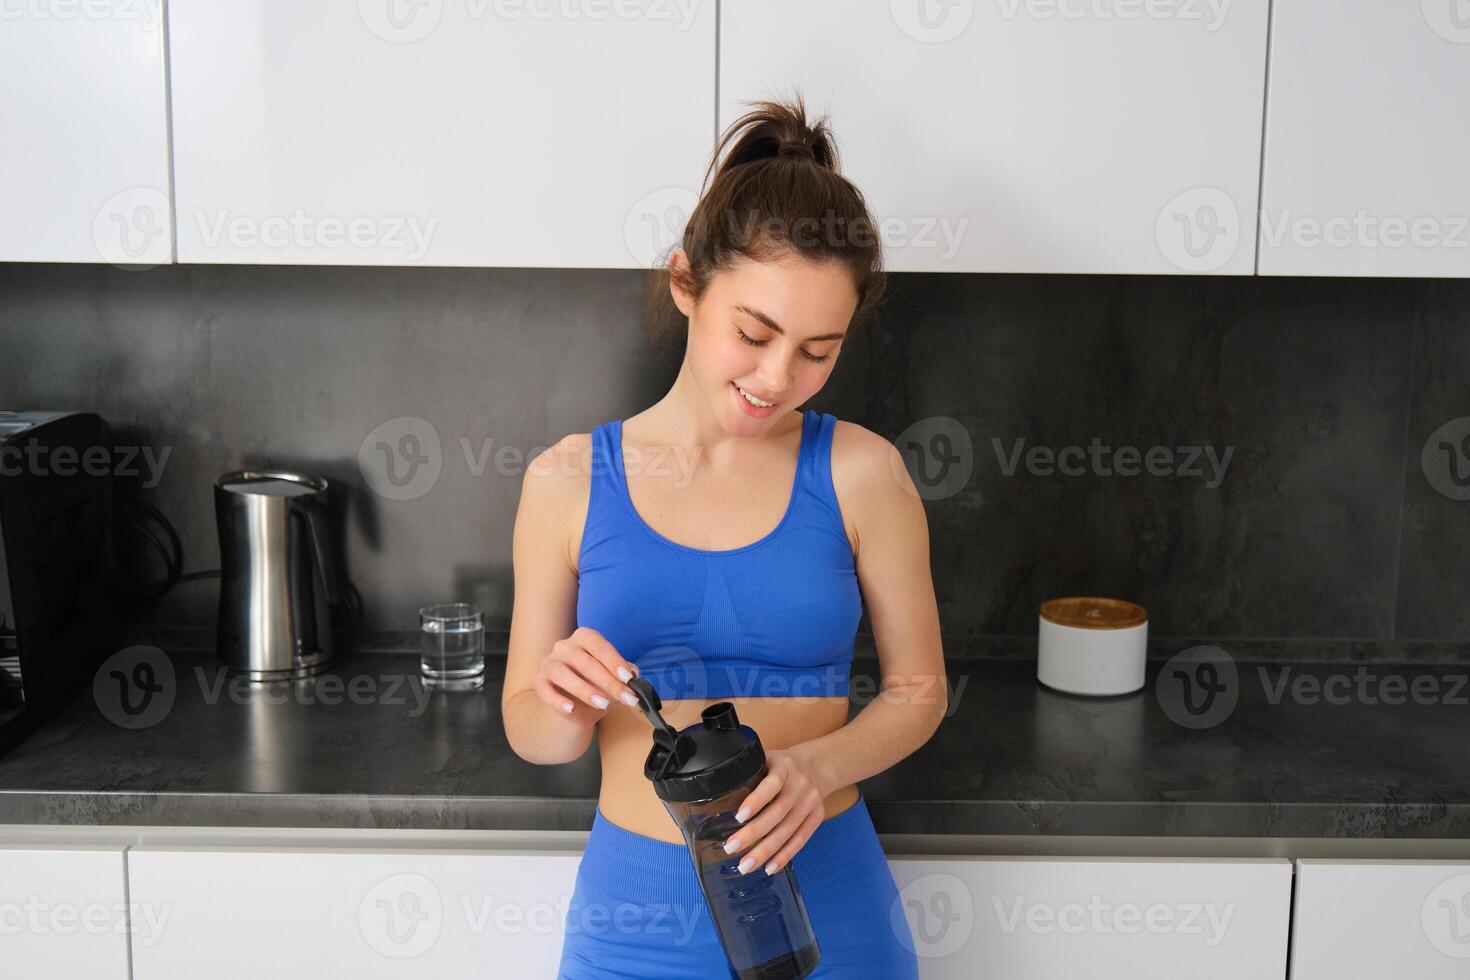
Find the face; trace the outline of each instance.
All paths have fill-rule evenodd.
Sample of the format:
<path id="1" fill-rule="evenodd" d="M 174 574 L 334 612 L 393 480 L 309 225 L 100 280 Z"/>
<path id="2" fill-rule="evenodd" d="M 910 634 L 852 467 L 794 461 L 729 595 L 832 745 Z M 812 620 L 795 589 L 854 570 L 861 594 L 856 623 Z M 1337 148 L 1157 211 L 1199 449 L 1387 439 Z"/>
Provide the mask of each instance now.
<path id="1" fill-rule="evenodd" d="M 835 262 L 819 263 L 786 252 L 765 261 L 743 260 L 714 276 L 698 302 L 674 285 L 674 301 L 691 322 L 685 363 L 727 433 L 755 437 L 769 431 L 785 413 L 794 411 L 822 388 L 832 371 L 859 298 L 847 269 Z M 683 262 L 683 254 L 677 252 L 672 262 Z M 746 394 L 766 405 L 752 404 Z"/>

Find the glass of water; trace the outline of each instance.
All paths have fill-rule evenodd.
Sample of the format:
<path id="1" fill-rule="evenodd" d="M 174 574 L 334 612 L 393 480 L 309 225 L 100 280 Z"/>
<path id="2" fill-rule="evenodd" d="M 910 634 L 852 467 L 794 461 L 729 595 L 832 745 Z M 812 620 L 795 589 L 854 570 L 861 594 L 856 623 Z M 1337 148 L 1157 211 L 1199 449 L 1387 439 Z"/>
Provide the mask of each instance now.
<path id="1" fill-rule="evenodd" d="M 451 689 L 476 689 L 482 685 L 485 666 L 481 612 L 477 607 L 462 602 L 423 607 L 420 611 L 421 639 L 421 676 L 425 684 Z"/>

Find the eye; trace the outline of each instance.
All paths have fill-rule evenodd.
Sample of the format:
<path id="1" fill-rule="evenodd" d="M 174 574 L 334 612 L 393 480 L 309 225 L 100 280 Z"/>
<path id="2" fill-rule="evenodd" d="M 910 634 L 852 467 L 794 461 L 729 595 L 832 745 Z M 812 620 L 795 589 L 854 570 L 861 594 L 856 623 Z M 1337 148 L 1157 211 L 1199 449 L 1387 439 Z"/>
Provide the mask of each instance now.
<path id="1" fill-rule="evenodd" d="M 814 354 L 803 347 L 800 355 L 815 365 L 832 359 L 832 353 L 820 354 Z M 753 347 L 763 347 L 771 341 L 760 341 L 736 326 L 735 332 L 742 340 Z"/>

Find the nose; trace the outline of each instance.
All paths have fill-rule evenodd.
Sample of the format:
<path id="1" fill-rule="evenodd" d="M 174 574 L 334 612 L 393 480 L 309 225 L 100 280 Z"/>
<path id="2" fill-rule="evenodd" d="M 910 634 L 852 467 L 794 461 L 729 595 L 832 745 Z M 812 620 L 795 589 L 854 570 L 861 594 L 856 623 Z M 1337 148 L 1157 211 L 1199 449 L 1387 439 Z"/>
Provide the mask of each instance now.
<path id="1" fill-rule="evenodd" d="M 773 354 L 762 360 L 756 376 L 757 382 L 765 393 L 779 398 L 785 394 L 790 384 L 791 373 L 788 359 L 778 354 Z"/>

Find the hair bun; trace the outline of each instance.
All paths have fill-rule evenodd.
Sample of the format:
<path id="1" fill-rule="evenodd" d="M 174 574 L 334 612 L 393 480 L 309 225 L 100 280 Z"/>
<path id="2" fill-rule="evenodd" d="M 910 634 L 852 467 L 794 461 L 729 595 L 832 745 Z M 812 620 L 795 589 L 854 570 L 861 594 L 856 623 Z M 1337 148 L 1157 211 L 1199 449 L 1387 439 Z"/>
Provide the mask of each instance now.
<path id="1" fill-rule="evenodd" d="M 803 140 L 786 139 L 780 143 L 777 150 L 777 156 L 804 156 L 811 160 L 816 160 L 816 154 L 812 147 Z"/>

